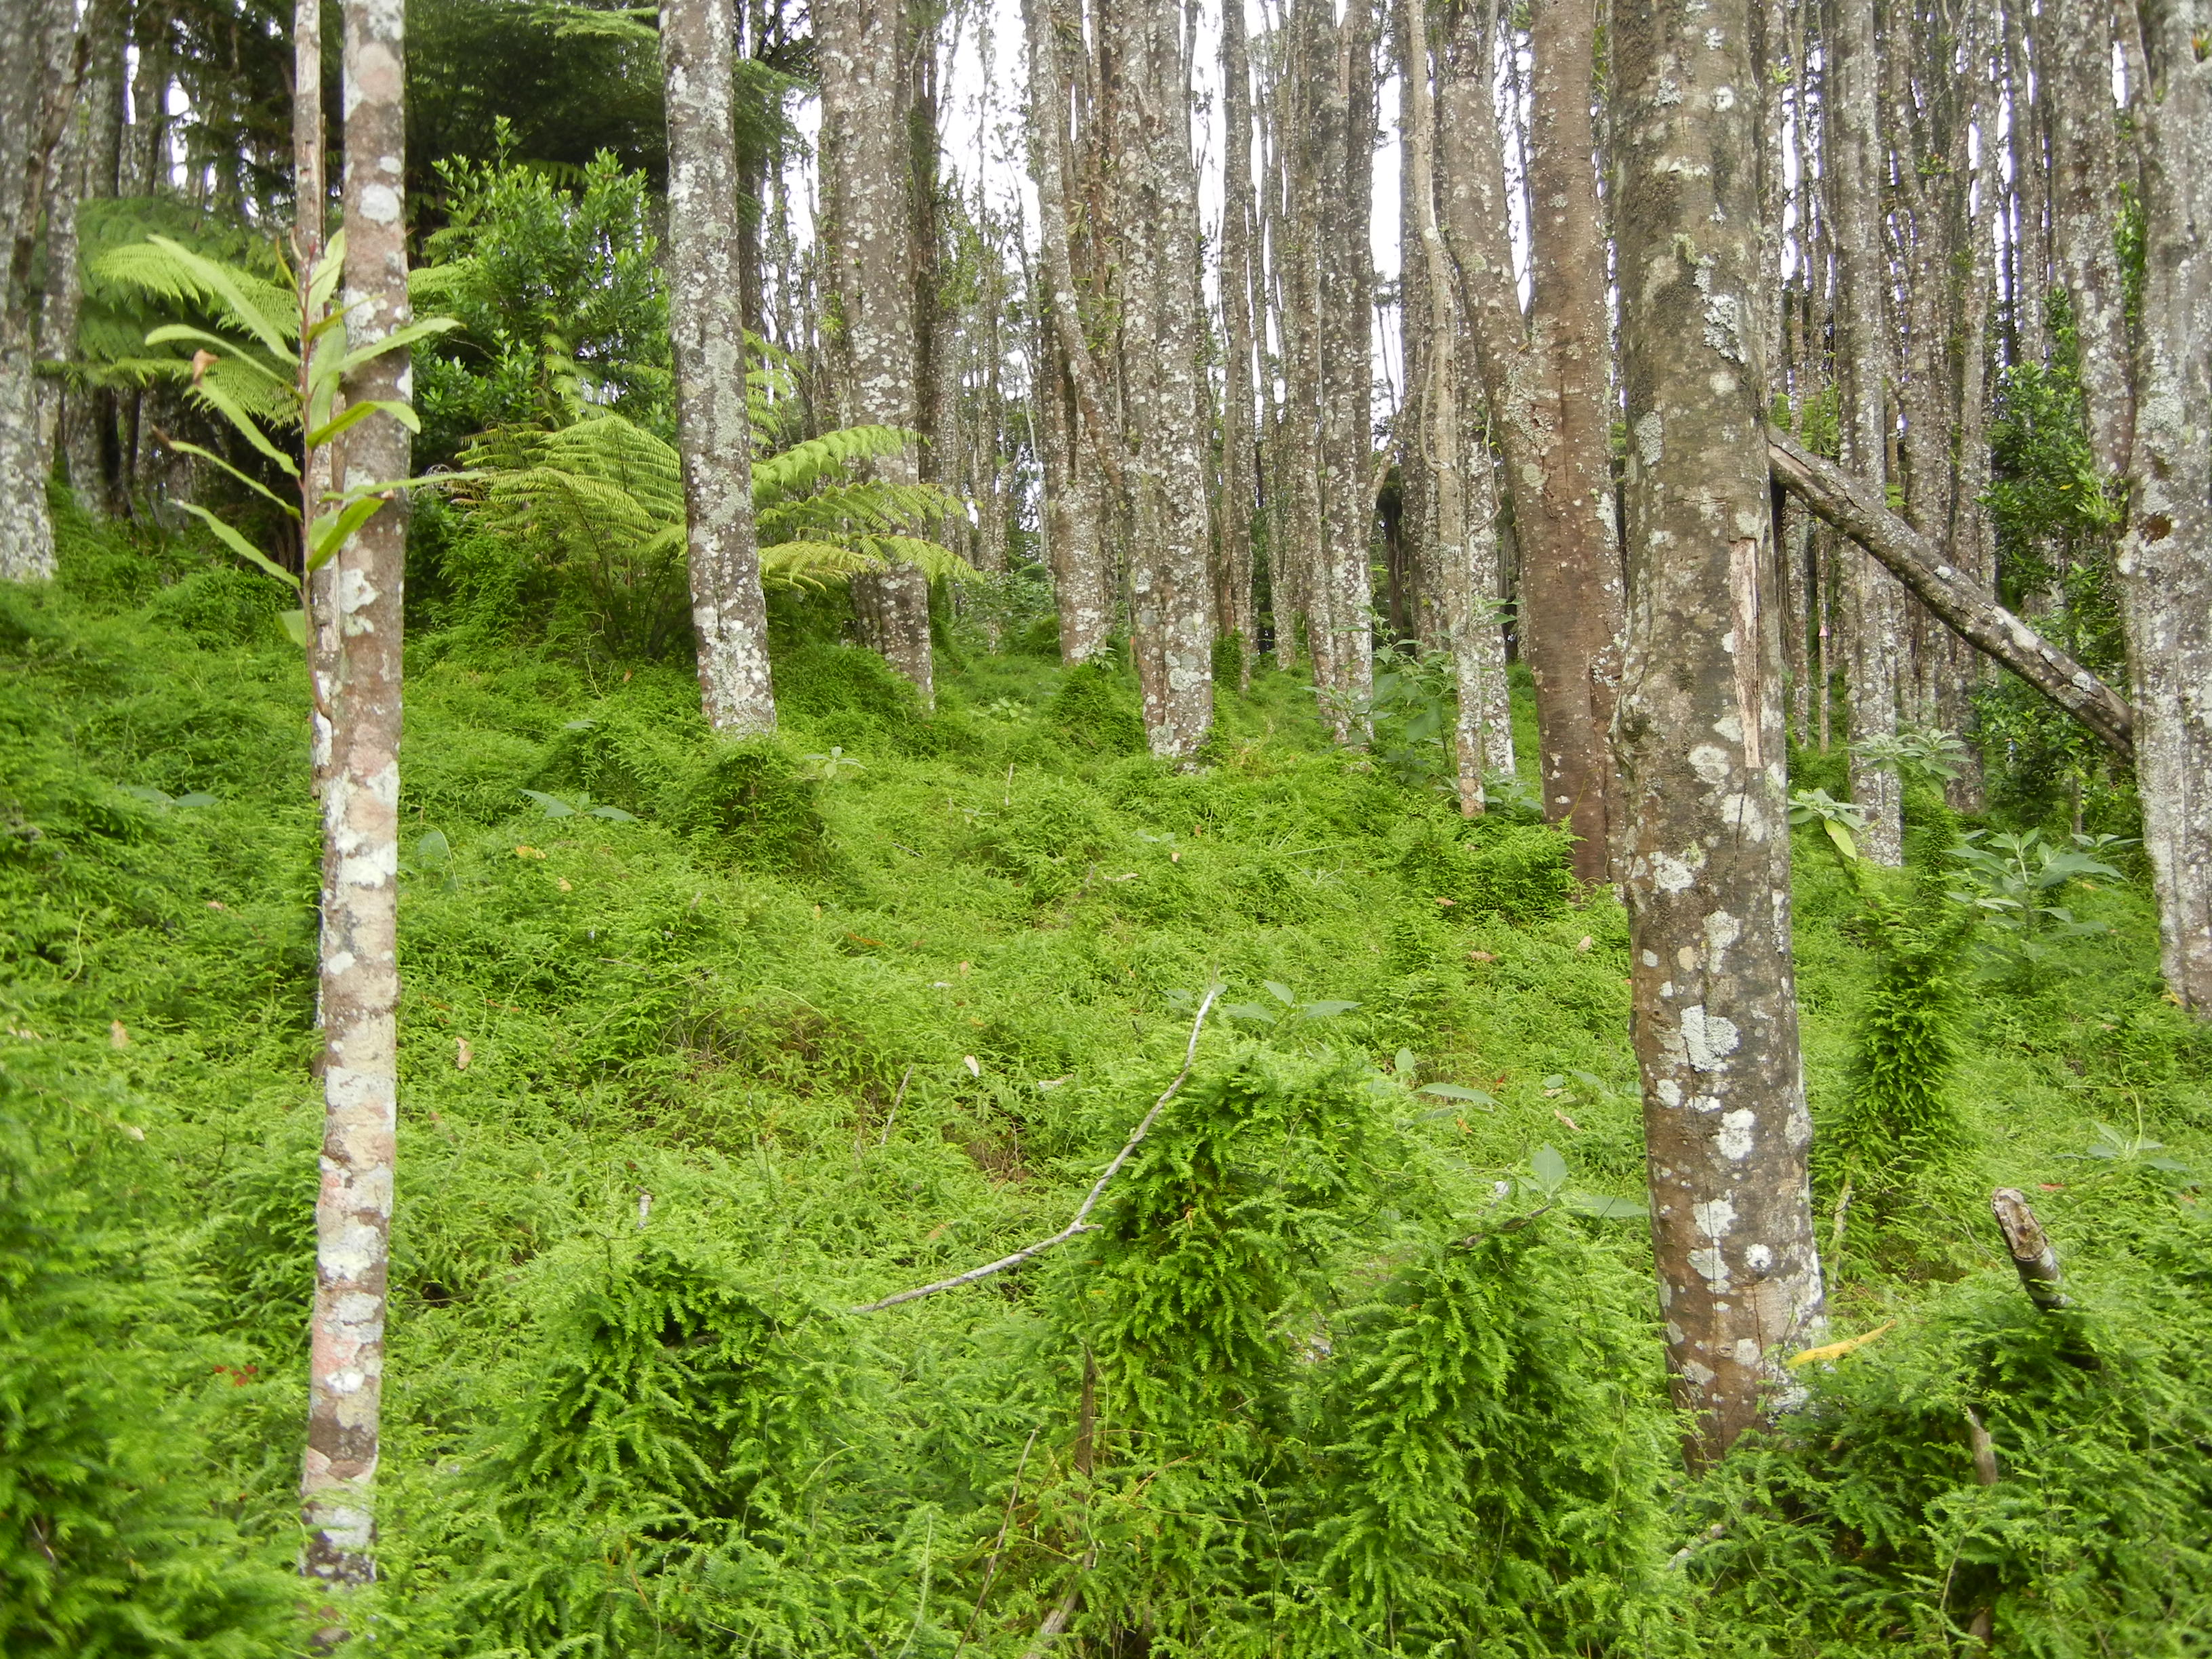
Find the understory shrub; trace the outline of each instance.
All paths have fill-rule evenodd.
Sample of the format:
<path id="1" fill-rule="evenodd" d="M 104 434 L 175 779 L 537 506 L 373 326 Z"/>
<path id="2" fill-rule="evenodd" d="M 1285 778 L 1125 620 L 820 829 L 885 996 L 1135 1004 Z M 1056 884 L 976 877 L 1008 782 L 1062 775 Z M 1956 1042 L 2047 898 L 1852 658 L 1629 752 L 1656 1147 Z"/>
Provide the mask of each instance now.
<path id="1" fill-rule="evenodd" d="M 817 803 L 817 784 L 802 772 L 795 757 L 776 738 L 761 738 L 719 744 L 696 768 L 674 802 L 670 818 L 714 849 L 711 856 L 753 870 L 778 873 L 821 870 L 829 858 L 826 828 Z"/>

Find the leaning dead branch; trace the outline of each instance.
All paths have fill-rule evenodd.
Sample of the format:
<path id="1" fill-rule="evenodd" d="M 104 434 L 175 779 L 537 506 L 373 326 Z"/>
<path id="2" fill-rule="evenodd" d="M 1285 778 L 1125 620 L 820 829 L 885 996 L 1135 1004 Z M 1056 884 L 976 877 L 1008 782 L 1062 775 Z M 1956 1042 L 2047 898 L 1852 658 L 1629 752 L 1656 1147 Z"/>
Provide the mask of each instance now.
<path id="1" fill-rule="evenodd" d="M 2057 1255 L 2022 1193 L 2014 1188 L 1997 1188 L 1992 1194 L 1992 1209 L 2024 1290 L 2039 1310 L 2053 1313 L 2073 1306 L 2061 1288 L 2062 1274 Z"/>
<path id="2" fill-rule="evenodd" d="M 870 1314 L 943 1291 L 959 1288 L 1027 1262 L 1049 1249 L 1091 1229 L 1088 1218 L 1111 1182 L 1134 1153 L 1164 1108 L 1179 1091 L 1191 1073 L 1204 1020 L 1223 988 L 1216 984 L 1208 988 L 1197 1010 L 1181 1071 L 1138 1124 L 1127 1142 L 1097 1178 L 1067 1225 L 1056 1233 L 1002 1258 L 947 1279 L 911 1289 L 848 1310 L 856 1315 Z"/>

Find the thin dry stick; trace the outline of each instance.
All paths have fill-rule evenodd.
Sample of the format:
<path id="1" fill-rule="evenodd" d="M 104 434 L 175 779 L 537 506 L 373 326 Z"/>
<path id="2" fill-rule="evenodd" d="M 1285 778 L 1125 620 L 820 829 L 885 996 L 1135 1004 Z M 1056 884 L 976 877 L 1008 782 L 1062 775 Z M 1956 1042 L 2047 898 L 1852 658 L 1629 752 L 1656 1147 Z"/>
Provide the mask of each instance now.
<path id="1" fill-rule="evenodd" d="M 879 1139 L 878 1146 L 886 1145 L 896 1120 L 896 1116 L 911 1079 L 915 1067 L 913 1064 L 909 1064 L 903 1073 Z"/>
<path id="2" fill-rule="evenodd" d="M 1210 986 L 1196 1013 L 1181 1071 L 1139 1122 L 1123 1147 L 1097 1178 L 1068 1224 L 1058 1232 L 1000 1259 L 951 1278 L 906 1291 L 848 1310 L 854 1315 L 869 1314 L 945 1291 L 958 1288 L 1019 1265 L 1091 1228 L 1087 1218 L 1114 1177 L 1133 1154 L 1160 1114 L 1187 1080 L 1194 1066 L 1198 1042 L 1207 1012 L 1224 987 Z"/>

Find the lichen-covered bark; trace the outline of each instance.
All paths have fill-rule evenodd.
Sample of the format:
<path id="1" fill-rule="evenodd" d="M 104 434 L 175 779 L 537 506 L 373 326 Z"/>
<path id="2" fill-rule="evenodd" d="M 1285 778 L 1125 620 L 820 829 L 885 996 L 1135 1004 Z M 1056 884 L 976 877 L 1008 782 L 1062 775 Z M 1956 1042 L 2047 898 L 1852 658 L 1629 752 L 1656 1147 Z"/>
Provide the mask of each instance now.
<path id="1" fill-rule="evenodd" d="M 1693 1468 L 1716 1457 L 1759 1417 L 1786 1358 L 1820 1328 L 1823 1304 L 1805 1161 L 1811 1133 L 1802 1089 L 1790 945 L 1790 860 L 1778 635 L 1766 586 L 1772 568 L 1760 353 L 1756 125 L 1747 0 L 1637 0 L 1616 9 L 1614 112 L 1623 376 L 1629 437 L 1626 482 L 1630 623 L 1616 737 L 1632 828 L 1623 849 L 1631 919 L 1633 1038 L 1642 1074 L 1654 1249 L 1675 1398 L 1694 1423 L 1686 1451 Z"/>
<path id="2" fill-rule="evenodd" d="M 337 551 L 332 589 L 336 632 L 330 765 L 321 801 L 329 874 L 323 902 L 319 982 L 325 1119 L 320 1161 L 307 1432 L 301 1482 L 305 1572 L 332 1587 L 362 1584 L 374 1577 L 374 1506 L 385 1352 L 388 1249 L 396 1163 L 398 825 L 401 724 L 403 589 L 408 516 L 404 496 L 390 501 Z M 404 189 L 405 64 L 403 0 L 349 0 L 344 9 L 344 212 L 348 234 L 343 285 L 349 344 L 381 339 L 409 321 Z M 347 489 L 406 477 L 410 434 L 396 419 L 380 413 L 347 433 L 337 469 Z M 412 374 L 404 351 L 381 356 L 346 376 L 346 401 L 410 399 Z"/>
<path id="3" fill-rule="evenodd" d="M 1607 742 L 1617 682 L 1622 609 L 1621 568 L 1612 471 L 1607 252 L 1592 157 L 1591 92 L 1597 24 L 1594 0 L 1537 0 L 1529 15 L 1534 69 L 1529 162 L 1532 280 L 1528 364 L 1543 414 L 1508 463 L 1520 550 L 1522 648 L 1534 682 L 1545 817 L 1573 830 L 1576 874 L 1586 883 L 1602 883 L 1612 872 L 1613 771 Z"/>
<path id="4" fill-rule="evenodd" d="M 661 12 L 661 52 L 668 127 L 670 323 L 676 378 L 678 447 L 685 492 L 690 576 L 702 709 L 715 731 L 741 736 L 772 730 L 775 719 L 750 492 L 751 443 L 745 390 L 746 352 L 736 252 L 740 234 L 732 107 L 735 17 L 731 0 L 669 0 Z"/>
<path id="5" fill-rule="evenodd" d="M 81 62 L 72 62 L 76 18 L 71 0 L 9 0 L 0 7 L 0 580 L 44 580 L 54 574 L 53 543 L 45 495 L 50 453 L 41 423 L 33 367 L 41 345 L 38 335 L 42 295 L 35 270 L 57 152 L 74 101 Z"/>
<path id="6" fill-rule="evenodd" d="M 1256 644 L 1252 533 L 1258 486 L 1253 418 L 1254 316 L 1251 279 L 1253 206 L 1249 70 L 1242 7 L 1231 5 L 1221 13 L 1221 55 L 1225 131 L 1224 179 L 1219 278 L 1224 319 L 1224 366 L 1221 438 L 1223 449 L 1218 609 L 1221 630 L 1240 636 L 1240 676 L 1247 685 Z"/>
<path id="7" fill-rule="evenodd" d="M 1433 165 L 1435 128 L 1424 0 L 1405 0 L 1407 40 L 1404 80 L 1407 125 L 1405 153 L 1428 313 L 1426 334 L 1430 347 L 1415 428 L 1433 500 L 1434 542 L 1431 562 L 1443 586 L 1458 692 L 1454 746 L 1457 793 L 1462 813 L 1473 816 L 1486 810 L 1485 773 L 1504 670 L 1499 630 L 1491 623 L 1482 577 L 1495 573 L 1494 491 L 1488 465 L 1468 468 L 1458 407 L 1460 372 L 1455 286 L 1436 210 Z"/>
<path id="8" fill-rule="evenodd" d="M 1149 748 L 1160 758 L 1194 760 L 1212 723 L 1206 435 L 1200 426 L 1199 232 L 1188 72 L 1181 48 L 1181 7 L 1172 0 L 1127 0 L 1110 13 L 1106 28 L 1121 94 L 1116 101 L 1116 223 L 1121 235 L 1122 267 L 1117 289 L 1123 334 L 1123 401 L 1127 437 L 1132 641 L 1142 694 Z"/>
<path id="9" fill-rule="evenodd" d="M 2202 14 L 2185 0 L 2153 0 L 2142 10 L 2149 81 L 2140 152 L 2147 224 L 2143 314 L 2138 363 L 2130 517 L 2118 561 L 2134 692 L 2137 778 L 2160 919 L 2163 969 L 2169 992 L 2199 1015 L 2212 1015 L 2212 64 L 2201 57 Z"/>
<path id="10" fill-rule="evenodd" d="M 1372 0 L 1347 0 L 1333 34 L 1330 94 L 1322 111 L 1324 138 L 1318 204 L 1321 476 L 1322 526 L 1318 579 L 1328 586 L 1329 704 L 1339 741 L 1364 743 L 1370 733 L 1362 710 L 1372 695 L 1371 546 L 1375 518 L 1371 478 L 1372 325 L 1371 209 L 1376 117 L 1372 38 Z"/>
<path id="11" fill-rule="evenodd" d="M 914 163 L 906 54 L 915 50 L 913 9 L 902 0 L 819 0 L 812 12 L 823 109 L 820 141 L 822 289 L 839 421 L 914 428 L 921 418 L 914 238 Z M 930 701 L 934 697 L 926 578 L 914 567 L 902 566 L 853 580 L 854 607 L 860 635 Z M 920 476 L 909 451 L 877 462 L 877 475 L 894 483 L 911 483 Z"/>
<path id="12" fill-rule="evenodd" d="M 2048 112 L 2053 278 L 2070 301 L 2089 437 L 2100 469 L 2110 477 L 2126 477 L 2134 422 L 2124 288 L 2116 240 L 2127 186 L 2136 181 L 2123 171 L 2112 70 L 2114 8 L 2109 0 L 2050 0 L 2042 15 L 2059 47 L 2042 66 L 2048 80 L 2043 89 Z"/>
<path id="13" fill-rule="evenodd" d="M 1881 483 L 1887 480 L 1883 368 L 1890 356 L 1884 333 L 1882 234 L 1879 193 L 1884 154 L 1877 122 L 1877 78 L 1873 0 L 1835 0 L 1828 112 L 1830 223 L 1835 261 L 1834 340 L 1844 463 L 1854 475 Z M 1896 584 L 1856 549 L 1844 549 L 1850 737 L 1854 745 L 1893 738 L 1896 731 L 1904 610 Z M 1867 816 L 1860 850 L 1872 862 L 1895 866 L 1902 862 L 1901 800 L 1898 775 L 1861 757 L 1855 749 L 1850 763 L 1850 795 Z"/>
<path id="14" fill-rule="evenodd" d="M 1024 30 L 1030 64 L 1030 158 L 1040 212 L 1039 260 L 1047 338 L 1042 361 L 1048 385 L 1039 396 L 1049 430 L 1045 497 L 1048 551 L 1059 617 L 1062 658 L 1070 665 L 1087 660 L 1104 643 L 1112 624 L 1112 582 L 1104 532 L 1107 486 L 1119 487 L 1121 463 L 1082 314 L 1072 258 L 1068 216 L 1067 94 L 1054 19 L 1044 0 L 1024 0 Z"/>

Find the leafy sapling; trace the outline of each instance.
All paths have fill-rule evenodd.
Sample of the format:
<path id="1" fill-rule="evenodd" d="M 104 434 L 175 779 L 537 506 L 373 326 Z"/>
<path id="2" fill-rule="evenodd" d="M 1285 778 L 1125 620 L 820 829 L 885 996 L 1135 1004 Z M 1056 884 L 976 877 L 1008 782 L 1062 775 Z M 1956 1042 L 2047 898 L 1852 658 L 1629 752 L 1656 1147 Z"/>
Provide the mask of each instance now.
<path id="1" fill-rule="evenodd" d="M 1311 1021 L 1332 1018 L 1357 1009 L 1360 1005 L 1354 1001 L 1331 1000 L 1302 1001 L 1289 987 L 1278 981 L 1263 981 L 1263 988 L 1280 1005 L 1279 1008 L 1253 1002 L 1225 1003 L 1219 1006 L 1224 1015 L 1240 1019 L 1254 1020 L 1267 1025 L 1282 1025 L 1286 1030 Z"/>
<path id="2" fill-rule="evenodd" d="M 635 815 L 610 804 L 594 804 L 588 793 L 578 793 L 573 800 L 524 787 L 519 792 L 538 804 L 550 820 L 578 816 L 587 816 L 616 822 L 635 822 Z"/>
<path id="3" fill-rule="evenodd" d="M 1948 896 L 1982 913 L 1995 930 L 1988 947 L 1999 963 L 2029 969 L 2045 962 L 2058 941 L 2105 933 L 2107 923 L 2076 919 L 2069 908 L 2056 902 L 2062 890 L 2073 881 L 2094 877 L 2118 880 L 2121 874 L 2101 856 L 2135 843 L 2123 837 L 2075 833 L 2068 844 L 2045 839 L 2039 830 L 2012 832 L 1971 831 L 1951 853 L 1961 867 L 1962 885 Z"/>
<path id="4" fill-rule="evenodd" d="M 1570 1168 L 1565 1156 L 1547 1143 L 1540 1146 L 1530 1157 L 1527 1172 L 1514 1182 L 1520 1199 L 1539 1200 L 1547 1207 L 1556 1206 L 1595 1219 L 1632 1219 L 1648 1216 L 1648 1207 L 1638 1200 L 1607 1194 L 1593 1194 L 1569 1187 Z"/>

